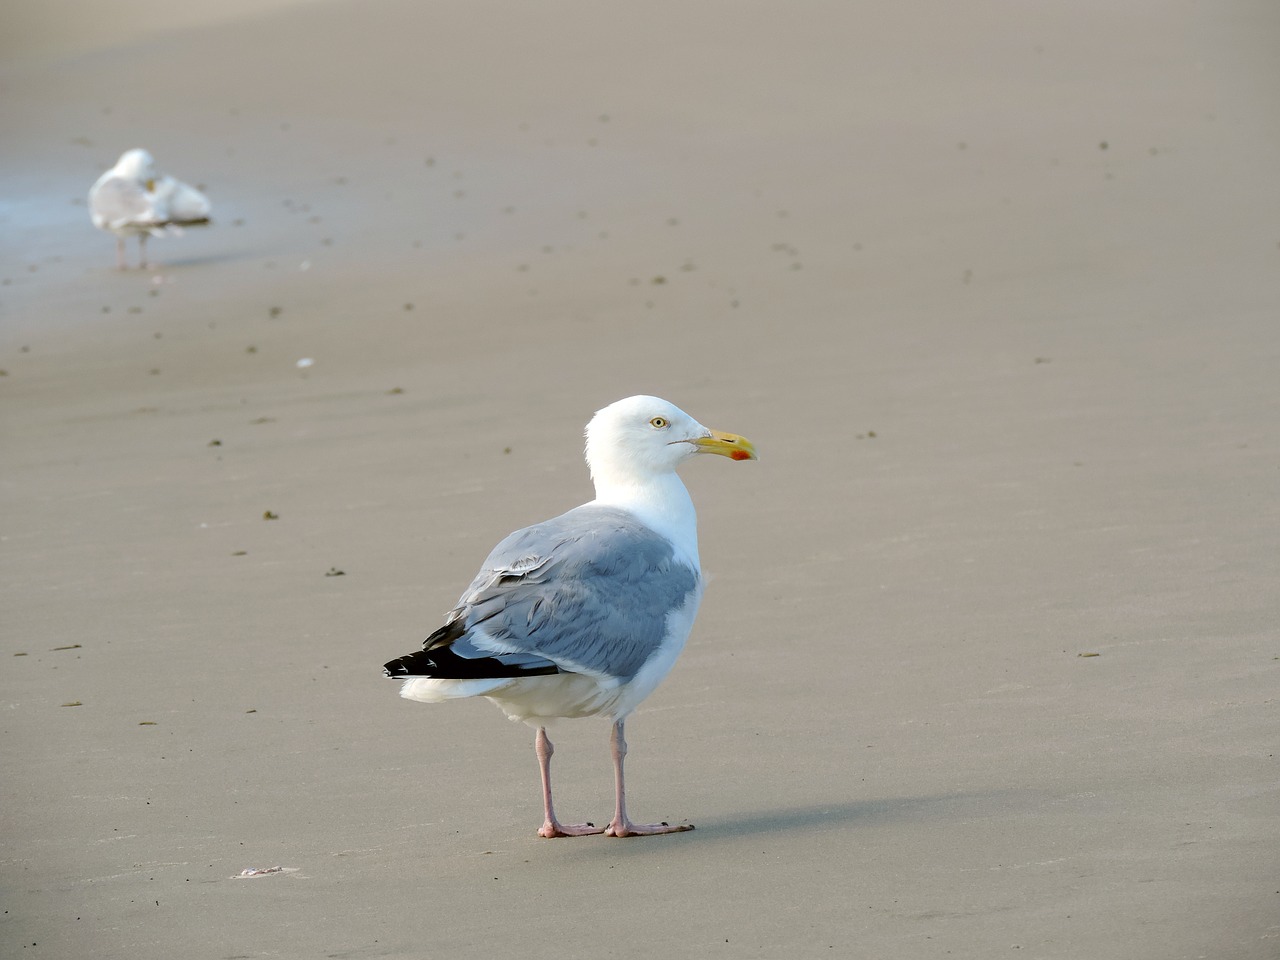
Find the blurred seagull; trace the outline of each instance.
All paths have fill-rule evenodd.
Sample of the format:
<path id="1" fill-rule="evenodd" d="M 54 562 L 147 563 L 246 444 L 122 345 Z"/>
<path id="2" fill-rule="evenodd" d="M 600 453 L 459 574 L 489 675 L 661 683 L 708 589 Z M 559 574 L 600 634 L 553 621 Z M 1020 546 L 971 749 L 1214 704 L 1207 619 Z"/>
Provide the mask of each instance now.
<path id="1" fill-rule="evenodd" d="M 211 207 L 208 199 L 202 192 L 187 184 L 157 172 L 153 157 L 145 149 L 131 149 L 123 154 L 114 166 L 100 177 L 89 191 L 89 206 L 94 226 L 114 234 L 117 239 L 117 266 L 122 270 L 127 268 L 125 244 L 127 236 L 139 237 L 140 268 L 146 268 L 146 241 L 149 236 L 181 235 L 181 227 L 208 224 Z"/>
<path id="2" fill-rule="evenodd" d="M 692 830 L 692 825 L 634 824 L 626 813 L 623 771 L 625 719 L 670 671 L 691 630 L 703 590 L 693 503 L 675 469 L 699 453 L 719 454 L 737 460 L 756 460 L 754 445 L 740 436 L 709 430 L 669 402 L 647 395 L 617 401 L 597 412 L 586 429 L 586 455 L 597 498 L 558 517 L 512 533 L 496 546 L 441 628 L 428 637 L 422 650 L 386 663 L 387 676 L 404 680 L 401 697 L 428 702 L 480 696 L 491 700 L 512 718 L 536 727 L 535 745 L 541 772 L 545 818 L 539 836 L 560 837 L 604 833 L 615 838 Z M 615 815 L 607 826 L 559 823 L 553 809 L 550 776 L 551 743 L 545 729 L 551 719 L 602 716 L 613 720 L 611 739 L 616 795 Z"/>

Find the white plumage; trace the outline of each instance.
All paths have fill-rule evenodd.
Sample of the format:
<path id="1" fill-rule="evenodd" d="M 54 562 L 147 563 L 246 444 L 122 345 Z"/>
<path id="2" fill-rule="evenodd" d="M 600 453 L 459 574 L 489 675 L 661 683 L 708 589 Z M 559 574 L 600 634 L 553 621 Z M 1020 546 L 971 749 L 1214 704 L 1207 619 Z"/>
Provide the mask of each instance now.
<path id="1" fill-rule="evenodd" d="M 207 224 L 211 213 L 210 201 L 201 191 L 170 176 L 157 173 L 153 157 L 144 149 L 132 149 L 124 153 L 113 167 L 102 175 L 89 190 L 89 209 L 94 226 L 117 236 L 117 266 L 123 270 L 127 266 L 125 244 L 127 237 L 136 236 L 139 241 L 141 269 L 147 267 L 145 242 L 148 236 L 180 235 L 182 227 Z"/>
<path id="2" fill-rule="evenodd" d="M 689 635 L 703 591 L 694 506 L 675 469 L 698 453 L 714 453 L 741 460 L 756 458 L 753 446 L 741 436 L 710 431 L 674 405 L 652 396 L 623 399 L 599 411 L 586 428 L 586 454 L 597 498 L 558 517 L 511 534 L 494 549 L 441 628 L 426 639 L 423 650 L 386 664 L 387 675 L 404 680 L 401 695 L 427 703 L 483 695 L 512 717 L 537 727 L 536 745 L 542 771 L 545 817 L 540 836 L 569 836 L 603 832 L 615 837 L 691 830 L 691 825 L 633 824 L 626 815 L 622 771 L 624 719 L 668 674 Z M 598 715 L 611 719 L 616 788 L 616 815 L 606 828 L 558 823 L 552 808 L 549 763 L 553 750 L 544 726 L 553 719 Z"/>

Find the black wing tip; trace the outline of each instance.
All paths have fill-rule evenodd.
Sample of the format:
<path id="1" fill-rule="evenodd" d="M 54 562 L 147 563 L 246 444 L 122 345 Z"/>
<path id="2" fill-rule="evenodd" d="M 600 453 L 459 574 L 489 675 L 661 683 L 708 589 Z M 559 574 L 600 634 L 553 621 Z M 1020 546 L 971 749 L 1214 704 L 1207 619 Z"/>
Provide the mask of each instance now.
<path id="1" fill-rule="evenodd" d="M 496 679 L 560 673 L 556 665 L 536 666 L 521 666 L 505 663 L 496 657 L 468 658 L 457 655 L 448 647 L 438 647 L 433 649 L 421 651 L 398 658 L 384 665 L 384 675 L 393 679 L 431 678 L 440 679 Z"/>
<path id="2" fill-rule="evenodd" d="M 427 654 L 424 650 L 398 658 L 384 664 L 384 673 L 388 678 L 398 679 L 435 676 L 437 667 L 436 658 Z"/>

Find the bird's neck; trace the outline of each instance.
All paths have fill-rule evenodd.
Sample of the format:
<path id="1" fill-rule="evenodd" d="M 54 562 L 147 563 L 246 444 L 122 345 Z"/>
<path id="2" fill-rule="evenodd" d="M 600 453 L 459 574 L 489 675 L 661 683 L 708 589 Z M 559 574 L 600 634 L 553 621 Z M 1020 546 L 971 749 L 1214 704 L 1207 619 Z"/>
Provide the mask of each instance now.
<path id="1" fill-rule="evenodd" d="M 686 487 L 673 471 L 658 475 L 624 480 L 597 474 L 595 481 L 597 504 L 625 509 L 636 516 L 645 524 L 674 543 L 678 551 L 695 569 L 699 568 L 696 522 L 696 512 Z"/>

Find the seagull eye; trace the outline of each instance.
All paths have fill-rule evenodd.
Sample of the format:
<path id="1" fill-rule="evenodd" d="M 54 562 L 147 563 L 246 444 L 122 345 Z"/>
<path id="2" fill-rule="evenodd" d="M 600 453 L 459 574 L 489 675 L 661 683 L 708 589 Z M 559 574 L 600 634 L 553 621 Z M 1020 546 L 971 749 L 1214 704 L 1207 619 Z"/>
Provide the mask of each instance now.
<path id="1" fill-rule="evenodd" d="M 649 422 L 655 429 L 665 429 L 670 423 L 664 418 L 659 416 L 651 419 Z"/>

